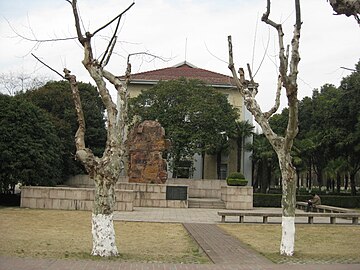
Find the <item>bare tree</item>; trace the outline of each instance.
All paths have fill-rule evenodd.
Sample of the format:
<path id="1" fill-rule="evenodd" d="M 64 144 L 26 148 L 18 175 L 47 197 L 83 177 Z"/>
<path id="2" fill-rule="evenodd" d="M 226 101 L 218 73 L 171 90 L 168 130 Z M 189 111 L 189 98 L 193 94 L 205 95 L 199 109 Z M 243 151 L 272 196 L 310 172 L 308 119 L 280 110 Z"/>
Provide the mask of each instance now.
<path id="1" fill-rule="evenodd" d="M 359 16 L 360 12 L 360 0 L 328 0 L 333 9 L 337 16 L 338 15 L 345 15 L 349 17 L 350 16 L 354 16 L 354 17 L 359 25 L 360 27 L 360 20 Z"/>
<path id="2" fill-rule="evenodd" d="M 114 75 L 105 68 L 111 57 L 116 42 L 117 36 L 116 36 L 122 15 L 132 7 L 134 3 L 112 20 L 92 33 L 88 32 L 83 33 L 80 24 L 80 19 L 77 6 L 77 0 L 66 0 L 71 4 L 73 12 L 78 40 L 82 46 L 84 51 L 84 57 L 82 63 L 96 84 L 101 98 L 105 106 L 107 114 L 107 139 L 104 152 L 101 158 L 95 156 L 90 149 L 86 147 L 84 138 L 85 132 L 85 121 L 75 75 L 72 75 L 69 70 L 64 69 L 65 77 L 70 83 L 77 114 L 79 126 L 75 136 L 76 148 L 76 156 L 84 165 L 90 177 L 95 183 L 95 196 L 92 217 L 92 224 L 93 246 L 91 254 L 99 256 L 117 256 L 118 252 L 115 241 L 115 233 L 113 223 L 113 214 L 115 202 L 115 185 L 124 166 L 124 158 L 126 151 L 126 147 L 125 143 L 127 136 L 126 122 L 127 114 L 127 103 L 128 95 L 127 86 L 129 79 L 131 68 L 129 60 L 126 71 L 125 80 L 121 81 L 120 78 Z M 93 37 L 99 32 L 115 21 L 118 21 L 112 37 L 101 59 L 94 58 L 91 42 Z M 118 106 L 113 102 L 109 91 L 106 85 L 106 81 L 113 85 L 117 91 L 118 95 Z"/>
<path id="3" fill-rule="evenodd" d="M 0 93 L 2 93 L 7 94 L 12 96 L 16 94 L 17 93 L 38 88 L 42 86 L 48 81 L 49 81 L 49 78 L 44 76 L 36 76 L 36 77 L 31 74 L 27 74 L 22 72 L 18 73 L 9 72 L 7 73 L 1 73 L 0 76 Z"/>
<path id="4" fill-rule="evenodd" d="M 289 52 L 290 46 L 285 50 L 283 39 L 284 34 L 281 25 L 269 19 L 270 11 L 270 0 L 267 0 L 267 9 L 261 18 L 265 23 L 276 29 L 278 35 L 280 64 L 277 85 L 275 104 L 268 112 L 263 112 L 256 100 L 259 85 L 254 81 L 249 63 L 247 66 L 250 80 L 245 80 L 245 72 L 241 67 L 239 70 L 239 76 L 236 72 L 233 60 L 233 53 L 231 36 L 228 37 L 229 55 L 229 68 L 232 72 L 233 78 L 237 88 L 243 97 L 245 105 L 252 114 L 257 122 L 261 127 L 266 137 L 269 141 L 277 154 L 281 171 L 282 181 L 282 238 L 280 248 L 280 253 L 284 255 L 292 256 L 294 252 L 295 230 L 296 177 L 296 171 L 292 163 L 291 150 L 294 139 L 298 132 L 298 101 L 297 96 L 298 88 L 297 84 L 298 64 L 300 60 L 299 49 L 299 44 L 301 24 L 300 7 L 300 0 L 295 0 L 296 19 L 291 44 L 291 57 Z M 285 136 L 281 136 L 275 133 L 269 124 L 269 118 L 278 110 L 280 102 L 281 87 L 285 87 L 289 110 L 287 128 Z"/>

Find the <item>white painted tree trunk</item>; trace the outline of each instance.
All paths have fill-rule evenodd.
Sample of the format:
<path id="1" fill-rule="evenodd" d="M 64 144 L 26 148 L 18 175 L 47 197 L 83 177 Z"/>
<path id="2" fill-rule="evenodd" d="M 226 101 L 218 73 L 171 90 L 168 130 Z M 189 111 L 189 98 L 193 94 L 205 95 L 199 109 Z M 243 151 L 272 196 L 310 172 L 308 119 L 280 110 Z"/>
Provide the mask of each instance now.
<path id="1" fill-rule="evenodd" d="M 292 166 L 290 153 L 283 153 L 281 150 L 278 154 L 279 159 L 279 163 L 282 176 L 282 209 L 283 213 L 282 218 L 282 237 L 280 247 L 280 255 L 293 256 L 295 249 L 295 216 L 296 194 L 296 169 Z"/>
<path id="2" fill-rule="evenodd" d="M 113 214 L 96 214 L 92 213 L 92 224 L 93 246 L 91 255 L 105 257 L 113 256 L 117 256 L 118 252 L 115 241 L 115 233 L 113 221 Z"/>
<path id="3" fill-rule="evenodd" d="M 282 255 L 291 256 L 294 254 L 295 246 L 295 217 L 289 217 L 283 216 L 282 219 L 282 235 L 280 249 L 280 254 Z"/>
<path id="4" fill-rule="evenodd" d="M 118 251 L 116 246 L 115 237 L 115 231 L 113 221 L 113 214 L 115 203 L 115 191 L 114 182 L 109 175 L 107 176 L 102 176 L 98 174 L 94 176 L 95 184 L 95 194 L 93 210 L 92 217 L 92 224 L 93 246 L 92 250 L 91 255 L 105 257 L 114 256 L 118 256 Z"/>

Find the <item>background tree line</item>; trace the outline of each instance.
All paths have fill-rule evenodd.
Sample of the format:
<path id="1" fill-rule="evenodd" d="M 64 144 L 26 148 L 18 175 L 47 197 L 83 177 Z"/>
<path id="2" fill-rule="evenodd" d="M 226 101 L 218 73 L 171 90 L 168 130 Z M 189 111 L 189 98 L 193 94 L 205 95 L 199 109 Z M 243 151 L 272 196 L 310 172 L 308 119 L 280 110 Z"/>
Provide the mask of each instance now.
<path id="1" fill-rule="evenodd" d="M 13 192 L 16 184 L 21 183 L 27 185 L 53 185 L 60 184 L 70 176 L 83 172 L 83 166 L 74 158 L 75 148 L 74 135 L 77 129 L 76 115 L 69 84 L 66 80 L 57 82 L 48 82 L 44 86 L 26 91 L 19 91 L 13 96 L 0 94 L 0 193 L 6 193 Z M 102 152 L 105 144 L 106 136 L 104 117 L 104 109 L 95 87 L 89 84 L 79 83 L 80 94 L 83 101 L 84 114 L 87 121 L 86 143 L 98 154 Z"/>
<path id="2" fill-rule="evenodd" d="M 351 188 L 351 194 L 356 195 L 356 175 L 360 168 L 360 62 L 358 62 L 352 74 L 342 79 L 339 88 L 332 85 L 326 84 L 319 89 L 314 89 L 312 97 L 304 97 L 299 103 L 299 133 L 294 142 L 293 157 L 293 162 L 296 167 L 298 176 L 305 186 L 310 188 L 315 184 L 320 187 L 325 187 L 329 191 L 340 193 L 340 187 Z M 276 157 L 270 145 L 262 135 L 255 135 L 254 143 L 251 147 L 253 153 L 254 175 L 253 184 L 263 192 L 269 189 L 270 185 L 279 185 L 279 172 Z M 269 120 L 276 133 L 286 129 L 287 117 L 287 107 L 279 114 L 275 115 Z"/>
<path id="3" fill-rule="evenodd" d="M 0 188 L 2 193 L 11 191 L 17 182 L 29 185 L 53 185 L 61 183 L 71 175 L 84 172 L 82 166 L 74 158 L 75 149 L 74 136 L 77 129 L 76 116 L 68 81 L 50 82 L 38 88 L 19 92 L 13 96 L 0 94 Z M 179 80 L 162 83 L 131 100 L 131 116 L 137 115 L 142 119 L 156 119 L 164 126 L 167 136 L 173 143 L 167 159 L 173 161 L 172 168 L 176 168 L 182 161 L 191 158 L 195 153 L 220 155 L 229 149 L 228 138 L 235 139 L 240 152 L 243 147 L 252 151 L 253 171 L 253 186 L 262 192 L 267 192 L 271 185 L 280 185 L 280 174 L 276 155 L 265 137 L 260 134 L 254 134 L 254 141 L 252 145 L 243 146 L 243 139 L 252 134 L 252 127 L 249 123 L 237 121 L 237 112 L 228 103 L 225 96 L 220 94 L 198 81 Z M 360 168 L 360 61 L 352 74 L 342 79 L 339 87 L 327 84 L 313 91 L 312 97 L 304 97 L 299 104 L 299 133 L 294 144 L 293 161 L 302 184 L 310 188 L 314 185 L 325 187 L 330 191 L 339 192 L 341 187 L 351 188 L 352 194 L 356 194 L 355 177 Z M 81 97 L 84 102 L 84 108 L 87 127 L 86 142 L 98 155 L 102 153 L 106 139 L 106 134 L 104 108 L 95 87 L 89 84 L 79 83 Z M 277 133 L 285 129 L 287 121 L 287 108 L 280 114 L 274 115 L 269 121 Z M 238 157 L 238 170 L 241 171 L 240 157 Z"/>

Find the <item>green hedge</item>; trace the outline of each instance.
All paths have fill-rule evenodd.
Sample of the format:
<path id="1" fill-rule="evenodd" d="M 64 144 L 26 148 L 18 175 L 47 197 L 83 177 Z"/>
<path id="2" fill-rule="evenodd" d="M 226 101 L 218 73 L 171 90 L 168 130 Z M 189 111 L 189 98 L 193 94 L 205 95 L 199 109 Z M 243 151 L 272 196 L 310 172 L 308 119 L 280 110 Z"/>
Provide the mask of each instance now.
<path id="1" fill-rule="evenodd" d="M 244 179 L 231 178 L 227 178 L 226 181 L 227 181 L 227 185 L 230 186 L 246 186 L 248 182 L 248 180 Z"/>
<path id="2" fill-rule="evenodd" d="M 0 205 L 3 206 L 20 206 L 20 194 L 1 194 L 0 192 Z"/>
<path id="3" fill-rule="evenodd" d="M 327 205 L 338 207 L 351 208 L 360 208 L 360 196 L 339 196 L 324 195 L 320 196 L 322 204 Z M 254 200 L 253 203 L 255 207 L 281 207 L 281 194 L 265 194 L 257 193 L 253 195 Z M 297 201 L 306 201 L 310 199 L 312 195 L 299 195 L 295 197 Z"/>

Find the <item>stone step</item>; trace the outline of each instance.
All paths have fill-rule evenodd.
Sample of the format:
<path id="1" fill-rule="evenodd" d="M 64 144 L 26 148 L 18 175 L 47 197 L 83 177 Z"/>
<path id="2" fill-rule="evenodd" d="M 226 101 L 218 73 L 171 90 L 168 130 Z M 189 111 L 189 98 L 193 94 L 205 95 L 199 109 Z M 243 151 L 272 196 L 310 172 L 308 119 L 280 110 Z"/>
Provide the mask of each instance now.
<path id="1" fill-rule="evenodd" d="M 216 198 L 189 198 L 188 201 L 188 207 L 191 208 L 198 208 L 217 209 L 225 209 L 225 203 L 222 201 Z"/>

